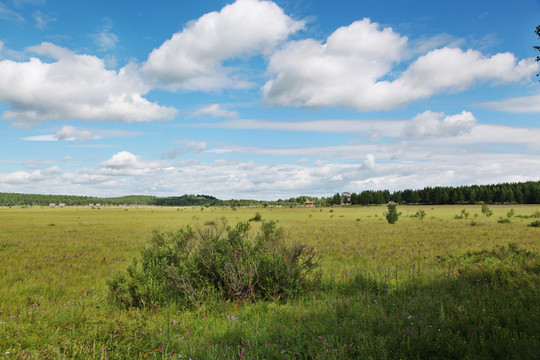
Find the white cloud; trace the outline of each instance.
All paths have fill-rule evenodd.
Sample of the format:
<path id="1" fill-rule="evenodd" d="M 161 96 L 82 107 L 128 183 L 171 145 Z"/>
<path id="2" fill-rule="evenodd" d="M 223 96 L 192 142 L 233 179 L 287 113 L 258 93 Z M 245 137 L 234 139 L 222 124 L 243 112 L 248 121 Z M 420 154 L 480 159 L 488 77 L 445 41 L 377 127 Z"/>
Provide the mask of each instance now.
<path id="1" fill-rule="evenodd" d="M 214 118 L 235 118 L 239 116 L 238 112 L 234 111 L 230 111 L 222 108 L 220 104 L 213 104 L 201 108 L 194 112 L 192 116 L 199 117 L 206 116 L 210 116 Z"/>
<path id="2" fill-rule="evenodd" d="M 483 56 L 480 52 L 473 50 L 464 51 L 457 48 L 443 48 L 431 51 L 425 55 L 420 57 L 396 80 L 390 83 L 384 82 L 376 84 L 381 90 L 391 92 L 386 94 L 389 99 L 389 103 L 395 106 L 403 105 L 412 101 L 429 97 L 440 92 L 451 91 L 461 91 L 471 87 L 474 83 L 486 81 L 493 81 L 497 83 L 507 83 L 516 82 L 531 76 L 539 67 L 532 58 L 518 61 L 512 53 L 500 53 L 489 57 Z"/>
<path id="3" fill-rule="evenodd" d="M 48 120 L 67 120 L 76 119 L 92 121 L 142 122 L 174 118 L 178 110 L 150 102 L 142 96 L 149 90 L 138 77 L 134 65 L 130 64 L 118 71 L 106 70 L 103 60 L 91 55 L 78 55 L 65 48 L 49 43 L 43 43 L 27 49 L 43 56 L 52 57 L 55 61 L 47 63 L 33 57 L 28 62 L 16 62 L 9 60 L 0 61 L 0 101 L 6 102 L 10 109 L 2 114 L 3 119 L 13 121 L 17 126 L 26 127 Z"/>
<path id="4" fill-rule="evenodd" d="M 102 51 L 106 51 L 115 48 L 118 42 L 119 41 L 118 36 L 111 32 L 107 31 L 101 31 L 93 36 L 95 43 L 99 46 L 99 50 Z"/>
<path id="5" fill-rule="evenodd" d="M 240 119 L 236 120 L 232 120 L 215 123 L 202 123 L 197 126 L 213 128 L 238 129 L 281 131 L 315 132 L 330 133 L 356 133 L 372 137 L 377 133 L 379 138 L 383 137 L 396 137 L 401 135 L 401 130 L 407 121 L 399 120 L 371 119 L 351 120 L 340 120 L 342 119 L 326 120 L 292 121 L 272 121 L 252 119 Z"/>
<path id="6" fill-rule="evenodd" d="M 140 159 L 140 156 L 137 156 L 127 151 L 122 151 L 112 156 L 109 160 L 102 162 L 100 172 L 101 175 L 118 176 L 142 176 L 153 175 L 158 176 L 156 169 L 162 168 L 162 163 L 154 161 L 145 161 Z"/>
<path id="7" fill-rule="evenodd" d="M 190 151 L 195 152 L 201 152 L 205 150 L 207 146 L 206 142 L 196 141 L 188 141 L 184 146 L 184 148 Z"/>
<path id="8" fill-rule="evenodd" d="M 298 122 L 277 121 L 271 121 L 248 119 L 231 120 L 218 123 L 203 123 L 198 126 L 221 128 L 284 131 L 316 132 L 331 133 L 356 133 L 364 136 L 372 141 L 378 141 L 384 138 L 396 138 L 404 136 L 410 137 L 425 136 L 441 137 L 446 136 L 456 136 L 469 133 L 477 123 L 475 116 L 470 112 L 464 111 L 459 114 L 445 116 L 445 113 L 433 112 L 428 110 L 409 120 L 364 119 L 360 120 L 314 120 Z"/>
<path id="9" fill-rule="evenodd" d="M 106 22 L 99 28 L 97 33 L 91 35 L 91 36 L 98 47 L 98 51 L 107 51 L 115 48 L 119 40 L 118 36 L 111 31 L 113 26 L 112 20 L 107 18 L 103 20 Z"/>
<path id="10" fill-rule="evenodd" d="M 536 180 L 540 177 L 540 160 L 537 154 L 540 129 L 495 125 L 477 124 L 471 131 L 457 136 L 437 138 L 431 137 L 407 138 L 383 144 L 358 144 L 296 148 L 260 148 L 234 145 L 220 149 L 252 155 L 258 154 L 297 158 L 296 163 L 291 164 L 250 160 L 242 162 L 217 158 L 204 163 L 191 159 L 179 161 L 170 160 L 152 161 L 143 160 L 142 156 L 125 151 L 116 153 L 95 168 L 80 168 L 74 171 L 65 171 L 45 160 L 34 160 L 33 171 L 17 171 L 9 173 L 0 173 L 0 186 L 8 191 L 40 192 L 45 187 L 49 193 L 69 193 L 108 196 L 135 194 L 150 194 L 162 196 L 176 195 L 180 193 L 206 193 L 222 198 L 241 198 L 274 199 L 307 194 L 327 196 L 339 191 L 359 192 L 366 189 L 383 189 L 398 190 L 430 186 L 479 184 Z M 187 146 L 193 145 L 186 141 Z"/>
<path id="11" fill-rule="evenodd" d="M 43 169 L 49 166 L 50 162 L 48 161 L 42 160 L 35 158 L 34 159 L 30 159 L 26 160 L 23 161 L 23 164 L 26 169 Z"/>
<path id="12" fill-rule="evenodd" d="M 87 141 L 100 139 L 108 137 L 133 137 L 142 135 L 142 133 L 129 131 L 108 129 L 95 129 L 75 128 L 69 125 L 65 125 L 55 133 L 51 134 L 31 136 L 22 138 L 23 140 L 28 141 Z"/>
<path id="13" fill-rule="evenodd" d="M 444 113 L 440 112 L 425 111 L 414 118 L 403 127 L 403 135 L 410 137 L 441 137 L 456 136 L 469 133 L 477 123 L 476 119 L 472 113 L 465 111 L 459 114 L 446 116 Z"/>
<path id="14" fill-rule="evenodd" d="M 11 21 L 21 24 L 25 22 L 25 19 L 18 13 L 10 9 L 2 2 L 0 2 L 0 19 Z"/>
<path id="15" fill-rule="evenodd" d="M 250 0 L 238 0 L 234 3 L 226 6 L 219 12 L 208 13 L 196 20 L 191 22 L 181 31 L 176 33 L 158 48 L 152 51 L 143 67 L 146 74 L 160 87 L 175 89 L 181 88 L 195 90 L 208 90 L 224 88 L 243 88 L 251 84 L 234 76 L 234 69 L 226 68 L 222 64 L 224 60 L 260 53 L 268 53 L 280 42 L 286 39 L 290 34 L 299 30 L 304 26 L 303 22 L 295 21 L 289 17 L 274 3 L 270 1 Z"/>
<path id="16" fill-rule="evenodd" d="M 488 102 L 480 104 L 482 106 L 493 109 L 513 113 L 540 113 L 540 93 L 534 95 L 519 97 L 506 99 L 499 101 Z"/>
<path id="17" fill-rule="evenodd" d="M 207 143 L 205 142 L 195 141 L 180 141 L 178 142 L 185 144 L 181 147 L 176 147 L 169 151 L 164 151 L 161 157 L 169 159 L 174 159 L 178 157 L 187 153 L 200 153 L 204 151 L 207 147 Z"/>
<path id="18" fill-rule="evenodd" d="M 44 170 L 44 173 L 48 175 L 51 174 L 60 174 L 64 172 L 57 166 L 52 166 Z"/>
<path id="19" fill-rule="evenodd" d="M 41 11 L 35 11 L 32 15 L 35 21 L 35 27 L 43 31 L 47 26 L 50 22 L 53 22 L 57 20 L 56 18 L 50 15 L 42 13 Z"/>
<path id="20" fill-rule="evenodd" d="M 379 31 L 379 24 L 364 19 L 338 29 L 327 39 L 325 45 L 312 39 L 290 42 L 272 56 L 268 68 L 268 73 L 275 76 L 263 86 L 263 97 L 273 105 L 315 107 L 341 105 L 362 109 L 381 107 L 381 95 L 374 91 L 373 86 L 376 81 L 390 72 L 392 64 L 401 60 L 408 40 L 388 28 Z"/>
<path id="21" fill-rule="evenodd" d="M 5 184 L 23 184 L 31 182 L 37 182 L 44 179 L 44 177 L 41 170 L 36 170 L 32 172 L 17 171 L 5 174 L 0 174 L 0 184 L 4 183 Z"/>
<path id="22" fill-rule="evenodd" d="M 126 151 L 122 151 L 112 156 L 112 158 L 101 163 L 101 166 L 105 168 L 116 169 L 133 169 L 141 167 L 139 159 L 133 154 Z"/>
<path id="23" fill-rule="evenodd" d="M 96 138 L 90 131 L 86 130 L 80 130 L 68 125 L 64 125 L 62 129 L 55 134 L 55 138 L 59 140 L 74 141 L 85 141 L 92 140 Z"/>
<path id="24" fill-rule="evenodd" d="M 479 51 L 445 47 L 430 51 L 414 60 L 406 70 L 401 73 L 396 73 L 393 67 L 401 62 L 412 52 L 407 45 L 407 39 L 388 28 L 381 29 L 377 23 L 372 23 L 369 19 L 365 19 L 338 29 L 324 43 L 311 39 L 290 42 L 271 56 L 267 73 L 273 77 L 263 86 L 263 97 L 268 103 L 279 106 L 321 107 L 334 106 L 346 106 L 360 111 L 379 110 L 389 110 L 443 92 L 462 91 L 479 82 L 492 81 L 496 83 L 516 82 L 528 77 L 539 69 L 533 58 L 518 61 L 512 53 L 502 53 L 484 57 Z"/>
<path id="25" fill-rule="evenodd" d="M 364 165 L 367 169 L 374 169 L 375 167 L 375 157 L 371 154 L 367 154 L 366 158 L 363 163 Z"/>

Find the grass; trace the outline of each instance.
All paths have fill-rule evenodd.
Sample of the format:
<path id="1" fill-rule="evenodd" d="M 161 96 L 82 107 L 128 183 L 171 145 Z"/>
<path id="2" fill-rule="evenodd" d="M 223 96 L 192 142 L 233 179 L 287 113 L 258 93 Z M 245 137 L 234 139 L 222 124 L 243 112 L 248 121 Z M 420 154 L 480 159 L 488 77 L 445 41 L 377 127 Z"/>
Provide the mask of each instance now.
<path id="1" fill-rule="evenodd" d="M 101 359 L 214 359 L 247 359 L 446 358 L 535 358 L 540 351 L 539 307 L 540 229 L 529 226 L 539 206 L 490 206 L 494 216 L 485 217 L 479 206 L 398 206 L 401 216 L 395 224 L 389 225 L 385 218 L 386 206 L 319 208 L 73 208 L 0 208 L 0 358 L 13 359 Z M 187 224 L 203 227 L 224 217 L 232 224 L 253 218 L 257 213 L 265 220 L 273 219 L 288 232 L 290 239 L 315 247 L 320 256 L 323 275 L 319 284 L 289 301 L 244 303 L 209 300 L 198 308 L 151 308 L 122 310 L 108 303 L 106 281 L 117 271 L 124 270 L 155 231 L 175 230 Z M 498 223 L 512 208 L 516 212 L 510 223 Z M 261 223 L 252 221 L 252 231 L 258 231 Z M 459 218 L 464 208 L 470 216 Z M 420 211 L 426 212 L 422 219 L 415 215 Z"/>

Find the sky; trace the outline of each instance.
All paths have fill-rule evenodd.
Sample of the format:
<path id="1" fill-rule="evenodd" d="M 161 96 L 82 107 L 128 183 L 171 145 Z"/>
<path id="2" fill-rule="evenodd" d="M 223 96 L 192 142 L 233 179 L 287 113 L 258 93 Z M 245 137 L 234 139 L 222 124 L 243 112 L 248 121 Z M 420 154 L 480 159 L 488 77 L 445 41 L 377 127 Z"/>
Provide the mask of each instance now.
<path id="1" fill-rule="evenodd" d="M 286 0 L 189 1 L 173 0 L 142 1 L 0 0 L 0 192 L 101 196 L 209 194 L 222 199 L 276 200 L 305 195 L 322 197 L 345 191 L 422 189 L 427 186 L 454 186 L 540 180 L 540 67 L 533 46 L 540 44 L 534 30 L 540 23 L 540 0 L 445 1 L 351 0 L 322 1 Z"/>

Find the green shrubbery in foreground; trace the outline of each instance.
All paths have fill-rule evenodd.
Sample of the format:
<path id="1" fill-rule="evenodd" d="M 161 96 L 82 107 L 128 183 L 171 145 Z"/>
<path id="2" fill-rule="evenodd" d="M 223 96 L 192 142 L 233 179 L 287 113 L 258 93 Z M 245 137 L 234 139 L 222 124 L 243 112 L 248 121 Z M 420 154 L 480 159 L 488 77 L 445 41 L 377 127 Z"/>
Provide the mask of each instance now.
<path id="1" fill-rule="evenodd" d="M 305 286 L 308 275 L 318 266 L 312 249 L 297 244 L 291 245 L 286 244 L 283 230 L 271 221 L 262 223 L 261 233 L 253 238 L 249 234 L 250 226 L 249 222 L 240 222 L 234 227 L 228 227 L 224 221 L 220 226 L 195 230 L 188 226 L 175 232 L 155 233 L 149 246 L 141 251 L 140 259 L 135 258 L 126 272 L 118 273 L 113 279 L 108 281 L 110 296 L 114 301 L 125 307 L 154 307 L 169 302 L 173 302 L 180 306 L 197 306 L 212 297 L 225 300 L 263 300 L 284 298 L 297 293 Z"/>

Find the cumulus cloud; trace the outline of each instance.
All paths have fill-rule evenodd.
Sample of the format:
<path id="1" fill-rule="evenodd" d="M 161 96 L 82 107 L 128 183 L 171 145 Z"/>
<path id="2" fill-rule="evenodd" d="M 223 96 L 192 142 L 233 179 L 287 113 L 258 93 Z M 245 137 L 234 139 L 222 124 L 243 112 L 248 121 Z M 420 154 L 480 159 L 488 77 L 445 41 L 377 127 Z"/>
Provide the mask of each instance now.
<path id="1" fill-rule="evenodd" d="M 300 21 L 296 21 L 284 14 L 283 10 L 271 1 L 249 0 L 238 0 L 234 3 L 226 6 L 221 11 L 208 13 L 196 20 L 191 22 L 181 31 L 176 33 L 158 48 L 152 51 L 143 67 L 144 71 L 155 84 L 161 87 L 175 89 L 181 88 L 195 90 L 209 90 L 229 87 L 238 88 L 249 86 L 247 82 L 240 80 L 233 74 L 233 69 L 225 68 L 222 64 L 224 60 L 260 53 L 268 53 L 280 42 L 303 27 L 304 23 Z"/>
<path id="2" fill-rule="evenodd" d="M 107 160 L 102 162 L 100 172 L 101 175 L 121 176 L 136 176 L 159 175 L 155 171 L 161 167 L 161 163 L 154 161 L 147 161 L 141 160 L 140 156 L 137 156 L 127 151 L 122 151 L 117 153 Z"/>
<path id="3" fill-rule="evenodd" d="M 441 112 L 433 112 L 428 110 L 416 116 L 403 127 L 402 134 L 408 137 L 441 137 L 456 136 L 469 133 L 478 122 L 472 113 L 463 110 L 460 114 L 444 116 L 446 115 Z"/>
<path id="4" fill-rule="evenodd" d="M 50 63 L 44 62 L 37 58 L 32 58 L 26 62 L 17 62 L 9 60 L 0 61 L 0 101 L 5 101 L 11 109 L 3 113 L 2 118 L 14 122 L 16 126 L 27 127 L 48 120 L 66 120 L 75 119 L 92 121 L 142 122 L 174 118 L 178 110 L 150 102 L 142 96 L 151 90 L 141 81 L 134 66 L 130 64 L 118 71 L 106 70 L 104 61 L 94 56 L 75 54 L 69 50 L 50 43 L 43 43 L 29 48 L 29 51 L 55 59 Z"/>
<path id="5" fill-rule="evenodd" d="M 401 105 L 416 100 L 429 97 L 437 93 L 447 91 L 459 91 L 467 89 L 475 83 L 485 81 L 493 81 L 497 83 L 507 83 L 516 82 L 531 76 L 539 68 L 533 58 L 518 61 L 512 53 L 501 53 L 488 57 L 475 50 L 464 51 L 457 48 L 443 48 L 431 51 L 420 57 L 397 79 L 391 83 L 383 82 L 376 84 L 381 90 L 392 91 L 394 95 L 391 99 L 395 105 Z"/>
<path id="6" fill-rule="evenodd" d="M 122 151 L 112 156 L 112 158 L 101 163 L 101 166 L 105 168 L 116 169 L 132 169 L 140 167 L 140 163 L 138 157 L 131 153 L 126 151 Z"/>
<path id="7" fill-rule="evenodd" d="M 381 95 L 374 92 L 373 85 L 377 80 L 390 72 L 393 63 L 398 62 L 402 57 L 408 39 L 394 32 L 391 28 L 379 29 L 379 25 L 365 18 L 348 26 L 342 27 L 329 36 L 325 44 L 312 39 L 290 42 L 270 58 L 268 73 L 274 77 L 263 86 L 263 97 L 273 105 L 314 107 L 344 105 L 360 109 L 365 108 L 381 107 Z"/>
<path id="8" fill-rule="evenodd" d="M 32 182 L 37 182 L 44 179 L 44 177 L 41 170 L 36 170 L 32 172 L 18 171 L 4 174 L 0 174 L 0 183 L 11 184 L 22 184 Z"/>
<path id="9" fill-rule="evenodd" d="M 239 116 L 238 112 L 234 111 L 230 111 L 222 108 L 220 104 L 213 104 L 201 108 L 194 112 L 193 116 L 197 117 L 210 116 L 214 118 L 235 118 Z"/>
<path id="10" fill-rule="evenodd" d="M 408 104 L 413 101 L 430 97 L 438 93 L 464 90 L 479 82 L 492 81 L 496 83 L 506 83 L 519 81 L 530 76 L 539 69 L 533 58 L 518 61 L 512 53 L 502 53 L 484 57 L 479 51 L 447 47 L 432 50 L 414 60 L 406 70 L 401 73 L 395 73 L 394 66 L 401 63 L 411 51 L 407 45 L 408 39 L 396 33 L 390 28 L 382 28 L 368 19 L 364 19 L 340 28 L 330 35 L 325 43 L 311 39 L 290 42 L 271 56 L 268 68 L 268 74 L 273 77 L 263 86 L 263 97 L 268 103 L 279 106 L 321 107 L 332 106 L 346 106 L 360 111 L 377 110 L 387 110 Z"/>

